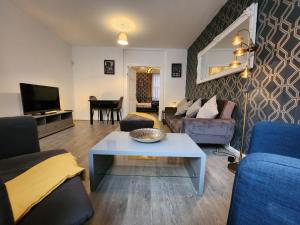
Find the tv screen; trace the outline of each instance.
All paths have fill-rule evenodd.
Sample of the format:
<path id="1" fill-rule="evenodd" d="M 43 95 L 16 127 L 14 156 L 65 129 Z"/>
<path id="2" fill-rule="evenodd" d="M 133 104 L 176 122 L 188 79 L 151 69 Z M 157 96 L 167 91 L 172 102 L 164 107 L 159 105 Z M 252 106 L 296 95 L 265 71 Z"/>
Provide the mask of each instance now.
<path id="1" fill-rule="evenodd" d="M 53 87 L 37 85 L 30 84 L 20 83 L 20 88 L 23 107 L 24 114 L 43 113 L 49 111 L 60 110 L 59 88 Z"/>

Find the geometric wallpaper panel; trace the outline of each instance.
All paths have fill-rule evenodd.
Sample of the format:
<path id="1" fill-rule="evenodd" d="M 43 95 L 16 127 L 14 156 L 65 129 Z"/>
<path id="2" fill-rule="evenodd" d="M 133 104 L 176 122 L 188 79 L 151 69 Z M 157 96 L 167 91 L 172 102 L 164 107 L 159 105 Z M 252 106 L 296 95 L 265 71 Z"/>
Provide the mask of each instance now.
<path id="1" fill-rule="evenodd" d="M 300 1 L 294 0 L 228 0 L 227 2 L 211 22 L 191 46 L 188 50 L 186 97 L 191 98 L 208 98 L 214 95 L 221 99 L 228 99 L 234 101 L 238 106 L 234 116 L 237 122 L 236 131 L 233 139 L 231 145 L 237 149 L 240 147 L 242 110 L 243 102 L 243 89 L 245 84 L 245 80 L 241 79 L 238 74 L 232 75 L 198 85 L 196 83 L 197 54 L 204 48 L 219 34 L 239 16 L 252 2 L 258 2 L 258 18 L 256 42 L 258 46 L 254 63 L 253 74 L 248 84 L 250 88 L 248 108 L 246 144 L 246 150 L 249 143 L 252 128 L 257 121 L 276 121 L 290 123 L 300 124 L 300 30 Z"/>
<path id="2" fill-rule="evenodd" d="M 136 98 L 138 102 L 149 103 L 152 101 L 152 74 L 146 73 L 137 73 L 136 80 Z"/>

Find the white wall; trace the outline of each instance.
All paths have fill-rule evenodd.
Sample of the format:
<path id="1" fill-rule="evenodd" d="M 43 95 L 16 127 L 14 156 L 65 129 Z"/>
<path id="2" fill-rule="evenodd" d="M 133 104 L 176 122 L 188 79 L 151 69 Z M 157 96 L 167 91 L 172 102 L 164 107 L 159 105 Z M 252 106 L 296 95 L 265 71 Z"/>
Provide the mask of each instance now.
<path id="1" fill-rule="evenodd" d="M 23 114 L 19 90 L 19 83 L 21 82 L 38 84 L 43 85 L 56 86 L 60 88 L 61 104 L 63 109 L 73 109 L 73 84 L 71 58 L 71 47 L 62 41 L 53 33 L 14 6 L 9 0 L 0 0 L 0 116 L 10 116 Z"/>
<path id="2" fill-rule="evenodd" d="M 187 56 L 187 50 L 170 49 L 166 51 L 166 74 L 164 78 L 165 87 L 164 96 L 164 105 L 167 106 L 172 106 L 180 101 L 185 97 L 186 77 L 186 72 L 187 62 L 186 64 Z M 180 78 L 172 78 L 171 75 L 171 64 L 174 63 L 182 63 L 182 77 Z"/>
<path id="3" fill-rule="evenodd" d="M 88 103 L 89 96 L 95 96 L 99 99 L 105 100 L 118 99 L 124 94 L 123 85 L 124 80 L 123 77 L 123 50 L 120 48 L 92 47 L 73 47 L 72 53 L 73 57 L 74 94 L 75 110 L 75 118 L 78 119 L 85 120 L 89 119 L 89 101 Z M 104 60 L 115 60 L 115 75 L 104 75 Z"/>
<path id="4" fill-rule="evenodd" d="M 129 49 L 115 48 L 93 47 L 84 47 L 74 46 L 72 51 L 74 66 L 73 64 L 75 103 L 75 118 L 85 120 L 89 119 L 89 106 L 88 99 L 91 94 L 101 99 L 117 99 L 121 96 L 124 96 L 124 103 L 123 107 L 125 116 L 127 113 L 129 108 L 128 95 L 128 68 L 131 66 L 157 66 L 161 68 L 161 99 L 160 106 L 162 110 L 166 106 L 170 106 L 174 101 L 179 102 L 185 95 L 186 71 L 187 50 L 183 49 Z M 105 59 L 114 59 L 116 64 L 116 75 L 104 75 L 103 66 Z M 171 63 L 182 63 L 182 78 L 171 78 Z"/>

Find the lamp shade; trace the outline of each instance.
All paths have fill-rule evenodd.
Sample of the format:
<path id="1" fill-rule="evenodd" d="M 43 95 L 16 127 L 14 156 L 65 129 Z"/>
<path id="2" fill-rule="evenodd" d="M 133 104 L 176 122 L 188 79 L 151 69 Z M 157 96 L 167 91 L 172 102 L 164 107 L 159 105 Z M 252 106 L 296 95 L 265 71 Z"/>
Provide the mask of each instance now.
<path id="1" fill-rule="evenodd" d="M 235 59 L 236 60 L 234 60 L 228 65 L 232 68 L 236 68 L 240 66 L 241 65 L 241 61 L 240 63 L 239 61 Z"/>
<path id="2" fill-rule="evenodd" d="M 248 79 L 246 78 L 250 77 L 252 73 L 251 72 L 249 68 L 247 66 L 244 71 L 240 73 L 241 78 Z"/>
<path id="3" fill-rule="evenodd" d="M 122 32 L 118 34 L 118 41 L 117 39 L 118 44 L 123 45 L 128 45 L 128 37 L 126 33 Z"/>
<path id="4" fill-rule="evenodd" d="M 243 41 L 243 35 L 242 37 L 239 33 L 237 34 L 236 34 L 232 40 L 232 42 L 233 46 L 237 46 L 241 44 Z"/>
<path id="5" fill-rule="evenodd" d="M 234 51 L 234 55 L 240 57 L 238 56 L 242 56 L 246 54 L 247 53 L 247 49 L 243 48 L 238 48 Z"/>

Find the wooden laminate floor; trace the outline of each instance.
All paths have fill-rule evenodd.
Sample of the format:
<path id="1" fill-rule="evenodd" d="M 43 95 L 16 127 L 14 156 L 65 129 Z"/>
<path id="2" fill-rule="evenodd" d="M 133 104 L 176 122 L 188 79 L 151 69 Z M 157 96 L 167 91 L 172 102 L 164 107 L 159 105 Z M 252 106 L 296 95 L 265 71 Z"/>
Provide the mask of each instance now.
<path id="1" fill-rule="evenodd" d="M 180 170 L 184 169 L 176 159 L 156 159 L 118 158 L 117 163 L 111 175 L 107 175 L 104 180 L 98 188 L 96 192 L 90 193 L 89 188 L 89 182 L 88 178 L 83 182 L 90 197 L 95 211 L 95 216 L 86 224 L 93 225 L 225 225 L 229 208 L 234 175 L 227 170 L 227 157 L 217 155 L 213 153 L 215 149 L 211 147 L 204 147 L 202 148 L 208 155 L 207 162 L 205 192 L 202 197 L 197 197 L 191 183 L 190 178 L 172 176 L 161 177 L 155 176 L 157 169 L 159 165 L 159 174 L 167 174 L 171 167 L 177 170 L 179 175 L 182 175 Z M 88 152 L 90 148 L 111 132 L 118 129 L 118 124 L 113 125 L 96 122 L 91 127 L 88 121 L 77 121 L 75 127 L 47 137 L 40 140 L 42 150 L 61 149 L 65 149 L 73 153 L 78 159 L 80 165 L 88 169 Z"/>

